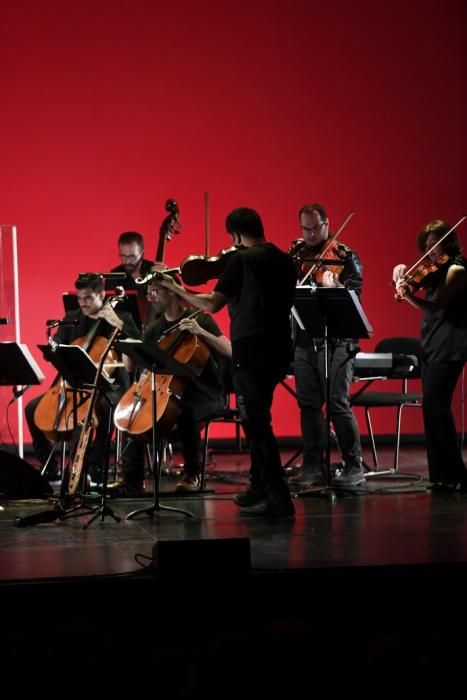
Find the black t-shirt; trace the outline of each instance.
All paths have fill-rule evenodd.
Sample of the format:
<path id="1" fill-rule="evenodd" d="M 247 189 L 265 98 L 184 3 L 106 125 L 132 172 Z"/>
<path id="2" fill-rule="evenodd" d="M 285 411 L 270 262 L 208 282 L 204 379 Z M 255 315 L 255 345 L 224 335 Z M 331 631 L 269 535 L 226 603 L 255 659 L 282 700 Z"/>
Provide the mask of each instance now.
<path id="1" fill-rule="evenodd" d="M 455 295 L 446 306 L 433 313 L 426 312 L 423 317 L 421 329 L 421 340 L 424 360 L 428 362 L 467 361 L 467 288 L 463 288 Z M 467 259 L 461 256 L 457 256 L 450 260 L 432 275 L 430 285 L 427 289 L 426 300 L 431 301 L 437 288 L 446 278 L 449 268 L 453 264 L 459 265 L 467 269 Z"/>
<path id="2" fill-rule="evenodd" d="M 290 310 L 293 303 L 297 276 L 291 257 L 269 242 L 263 242 L 240 251 L 232 256 L 214 289 L 228 298 L 228 308 L 231 321 L 231 336 L 234 366 L 262 367 L 266 365 L 286 368 L 290 362 L 291 348 Z"/>
<path id="3" fill-rule="evenodd" d="M 224 390 L 222 384 L 222 359 L 213 349 L 209 348 L 209 357 L 200 375 L 195 380 L 190 380 L 183 394 L 183 399 L 188 400 L 197 396 L 201 399 L 201 395 L 215 404 L 210 410 L 217 408 L 219 403 L 223 403 Z M 163 315 L 149 324 L 145 330 L 143 336 L 143 342 L 156 343 L 164 333 L 182 319 L 189 316 L 194 312 L 187 310 L 175 321 L 167 321 Z M 199 325 L 213 335 L 219 338 L 222 334 L 217 324 L 210 315 L 202 313 L 196 319 Z"/>

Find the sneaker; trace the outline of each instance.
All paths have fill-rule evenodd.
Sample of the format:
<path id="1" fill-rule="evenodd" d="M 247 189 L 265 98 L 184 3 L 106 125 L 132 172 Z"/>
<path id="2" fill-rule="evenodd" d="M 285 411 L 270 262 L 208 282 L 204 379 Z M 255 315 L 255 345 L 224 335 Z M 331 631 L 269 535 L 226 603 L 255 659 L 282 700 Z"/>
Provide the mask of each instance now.
<path id="1" fill-rule="evenodd" d="M 191 476 L 185 475 L 183 479 L 176 484 L 175 490 L 179 492 L 194 492 L 199 491 L 200 485 L 200 476 L 196 475 Z"/>
<path id="2" fill-rule="evenodd" d="M 113 498 L 137 497 L 138 496 L 145 495 L 144 486 L 143 482 L 132 482 L 120 477 L 116 482 L 111 483 L 107 487 L 107 495 Z"/>
<path id="3" fill-rule="evenodd" d="M 295 513 L 295 509 L 291 500 L 275 500 L 265 498 L 255 504 L 250 506 L 241 508 L 241 512 L 246 514 L 258 516 L 283 517 L 293 516 Z"/>
<path id="4" fill-rule="evenodd" d="M 343 471 L 332 479 L 332 485 L 334 486 L 349 487 L 356 486 L 364 482 L 365 482 L 365 474 L 364 469 L 360 466 L 353 466 L 351 467 L 344 467 Z"/>
<path id="5" fill-rule="evenodd" d="M 249 489 L 245 492 L 237 494 L 233 497 L 233 501 L 240 507 L 247 507 L 255 505 L 266 498 L 264 492 L 259 491 L 254 489 Z"/>

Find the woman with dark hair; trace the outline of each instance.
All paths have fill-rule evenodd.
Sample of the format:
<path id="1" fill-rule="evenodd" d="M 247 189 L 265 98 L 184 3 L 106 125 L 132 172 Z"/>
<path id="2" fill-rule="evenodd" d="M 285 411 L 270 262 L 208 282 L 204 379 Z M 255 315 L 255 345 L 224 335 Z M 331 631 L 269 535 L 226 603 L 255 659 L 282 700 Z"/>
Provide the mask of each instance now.
<path id="1" fill-rule="evenodd" d="M 423 356 L 422 374 L 423 394 L 423 410 L 428 467 L 432 493 L 454 492 L 459 484 L 461 492 L 467 492 L 467 472 L 463 459 L 451 406 L 453 394 L 467 358 L 467 260 L 464 256 L 457 236 L 454 231 L 441 241 L 451 228 L 447 223 L 441 220 L 435 220 L 424 227 L 418 235 L 417 244 L 423 254 L 431 249 L 428 259 L 435 264 L 435 270 L 426 276 L 424 281 L 425 297 L 418 296 L 416 287 L 407 282 L 404 276 L 408 269 L 405 264 L 398 264 L 393 270 L 393 278 L 398 294 L 423 313 L 421 336 Z"/>

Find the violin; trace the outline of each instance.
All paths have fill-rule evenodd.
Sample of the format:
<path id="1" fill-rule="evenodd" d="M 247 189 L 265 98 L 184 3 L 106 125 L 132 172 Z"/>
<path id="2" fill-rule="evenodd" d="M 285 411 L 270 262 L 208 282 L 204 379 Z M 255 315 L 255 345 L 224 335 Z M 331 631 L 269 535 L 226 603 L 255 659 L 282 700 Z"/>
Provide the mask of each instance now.
<path id="1" fill-rule="evenodd" d="M 34 422 L 47 438 L 54 441 L 68 440 L 71 436 L 75 422 L 81 424 L 87 413 L 90 392 L 86 391 L 81 392 L 76 407 L 73 398 L 74 391 L 60 374 L 38 403 L 34 413 Z M 108 339 L 97 334 L 101 323 L 99 318 L 93 325 L 87 335 L 78 338 L 72 341 L 70 345 L 79 345 L 87 352 L 92 360 L 97 364 L 106 351 L 106 363 L 105 370 L 108 376 L 112 375 L 118 365 L 118 354 L 112 347 L 107 350 Z M 122 294 L 110 297 L 105 303 L 114 306 L 122 299 L 124 292 L 120 287 Z M 99 417 L 94 411 L 93 420 L 95 427 L 99 422 Z M 49 344 L 54 346 L 54 340 L 49 337 Z M 73 413 L 76 408 L 76 415 L 74 422 Z"/>
<path id="2" fill-rule="evenodd" d="M 339 247 L 334 237 L 320 251 L 315 251 L 310 248 L 302 238 L 294 241 L 288 252 L 292 257 L 297 265 L 307 280 L 310 276 L 317 285 L 322 284 L 324 272 L 329 271 L 334 275 L 339 275 L 344 264 L 344 259 L 345 255 Z"/>
<path id="3" fill-rule="evenodd" d="M 318 253 L 313 253 L 302 238 L 295 241 L 289 252 L 295 248 L 295 252 L 292 252 L 292 257 L 298 255 L 300 264 L 304 266 L 306 262 L 310 262 L 308 269 L 302 270 L 305 273 L 299 282 L 298 286 L 303 286 L 307 280 L 311 277 L 316 284 L 321 284 L 323 279 L 324 272 L 330 271 L 334 274 L 338 275 L 342 268 L 345 256 L 336 243 L 337 240 L 343 230 L 354 215 L 356 211 L 351 211 L 334 235 L 329 237 L 325 243 L 324 247 L 320 249 Z M 327 255 L 333 255 L 333 258 L 326 258 Z"/>
<path id="4" fill-rule="evenodd" d="M 425 260 L 415 268 L 410 268 L 410 272 L 406 272 L 401 278 L 404 288 L 410 287 L 412 292 L 415 292 L 427 286 L 431 280 L 431 276 L 450 260 L 449 256 L 446 254 L 441 254 L 435 261 Z M 400 302 L 404 300 L 404 290 L 396 291 L 395 297 L 396 301 Z"/>
<path id="5" fill-rule="evenodd" d="M 139 380 L 128 389 L 117 404 L 114 413 L 114 424 L 120 430 L 128 432 L 132 436 L 150 439 L 153 425 L 152 396 L 152 372 L 146 368 L 141 374 Z M 210 352 L 207 345 L 196 335 L 179 329 L 180 321 L 162 335 L 156 345 L 182 364 L 189 364 L 198 376 L 201 373 L 209 358 Z M 155 398 L 156 402 L 156 419 L 159 435 L 164 436 L 168 435 L 176 424 L 180 413 L 180 398 L 190 378 L 171 375 L 156 374 Z M 186 318 L 194 318 L 202 313 L 200 309 Z"/>
<path id="6" fill-rule="evenodd" d="M 410 266 L 398 282 L 403 282 L 403 289 L 397 291 L 394 297 L 397 302 L 403 301 L 405 297 L 404 288 L 411 286 L 412 291 L 416 291 L 424 287 L 431 282 L 430 275 L 437 271 L 441 267 L 449 261 L 449 256 L 446 254 L 442 254 L 434 261 L 428 260 L 429 256 L 433 250 L 443 242 L 467 217 L 467 215 L 464 215 L 419 258 L 415 264 Z"/>

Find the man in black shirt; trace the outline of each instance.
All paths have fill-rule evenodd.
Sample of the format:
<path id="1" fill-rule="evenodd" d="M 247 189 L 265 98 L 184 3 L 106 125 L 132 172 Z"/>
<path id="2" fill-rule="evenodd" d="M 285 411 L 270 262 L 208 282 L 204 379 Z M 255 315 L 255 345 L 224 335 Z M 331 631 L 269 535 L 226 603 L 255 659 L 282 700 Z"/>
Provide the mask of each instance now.
<path id="1" fill-rule="evenodd" d="M 200 437 L 200 423 L 215 412 L 223 408 L 225 401 L 225 394 L 221 379 L 221 363 L 224 359 L 230 362 L 231 354 L 231 343 L 221 332 L 217 324 L 210 315 L 199 313 L 195 319 L 192 310 L 188 310 L 176 293 L 161 286 L 153 279 L 148 284 L 148 297 L 158 317 L 148 325 L 143 336 L 143 342 L 155 343 L 173 327 L 177 326 L 175 333 L 182 332 L 196 336 L 209 349 L 209 355 L 200 374 L 193 380 L 189 380 L 177 401 L 180 412 L 177 419 L 176 432 L 181 442 L 184 461 L 184 475 L 176 487 L 177 491 L 192 492 L 199 488 L 201 442 Z M 109 493 L 115 497 L 132 496 L 143 490 L 144 468 L 142 444 L 131 440 L 124 456 L 122 477 L 113 484 L 109 485 Z M 125 361 L 129 370 L 134 370 L 133 363 L 127 357 Z"/>
<path id="2" fill-rule="evenodd" d="M 105 304 L 104 279 L 99 275 L 90 273 L 79 277 L 75 283 L 80 310 L 68 311 L 64 319 L 65 324 L 60 326 L 53 339 L 57 344 L 69 344 L 80 338 L 86 339 L 96 324 L 94 337 L 109 338 L 114 328 L 120 328 L 121 337 L 139 338 L 140 334 L 130 314 L 113 309 L 111 305 Z M 100 401 L 100 420 L 90 452 L 88 469 L 95 480 L 100 480 L 103 471 L 110 407 L 108 400 L 102 397 Z M 30 400 L 25 409 L 25 415 L 32 439 L 34 452 L 43 466 L 52 452 L 52 445 L 45 435 L 36 425 L 33 415 L 43 395 Z M 117 368 L 113 377 L 118 388 L 113 392 L 112 403 L 115 404 L 119 396 L 129 385 L 128 373 L 122 368 Z M 55 460 L 49 460 L 47 475 L 50 480 L 57 478 L 57 466 Z M 89 352 L 93 351 L 91 342 Z"/>
<path id="3" fill-rule="evenodd" d="M 210 293 L 198 295 L 185 290 L 166 276 L 161 283 L 176 292 L 194 306 L 215 312 L 227 304 L 231 321 L 231 331 L 233 370 L 233 382 L 244 431 L 249 442 L 251 458 L 249 489 L 233 499 L 246 512 L 257 515 L 286 516 L 295 512 L 284 476 L 278 448 L 271 424 L 271 408 L 274 390 L 277 384 L 285 375 L 291 359 L 291 334 L 289 316 L 295 293 L 296 273 L 291 258 L 265 239 L 262 221 L 256 211 L 246 208 L 240 208 L 231 212 L 226 218 L 226 228 L 235 243 L 244 247 L 232 255 L 214 290 Z"/>
<path id="4" fill-rule="evenodd" d="M 125 290 L 136 291 L 138 296 L 138 305 L 142 324 L 145 324 L 148 309 L 148 305 L 146 297 L 147 288 L 147 284 L 137 284 L 136 279 L 145 277 L 151 270 L 154 263 L 144 258 L 144 241 L 143 237 L 140 233 L 133 231 L 129 231 L 121 234 L 118 240 L 118 254 L 121 261 L 120 265 L 112 269 L 111 272 L 118 272 L 125 273 L 126 277 L 122 281 L 118 281 L 119 285 L 123 286 Z"/>

